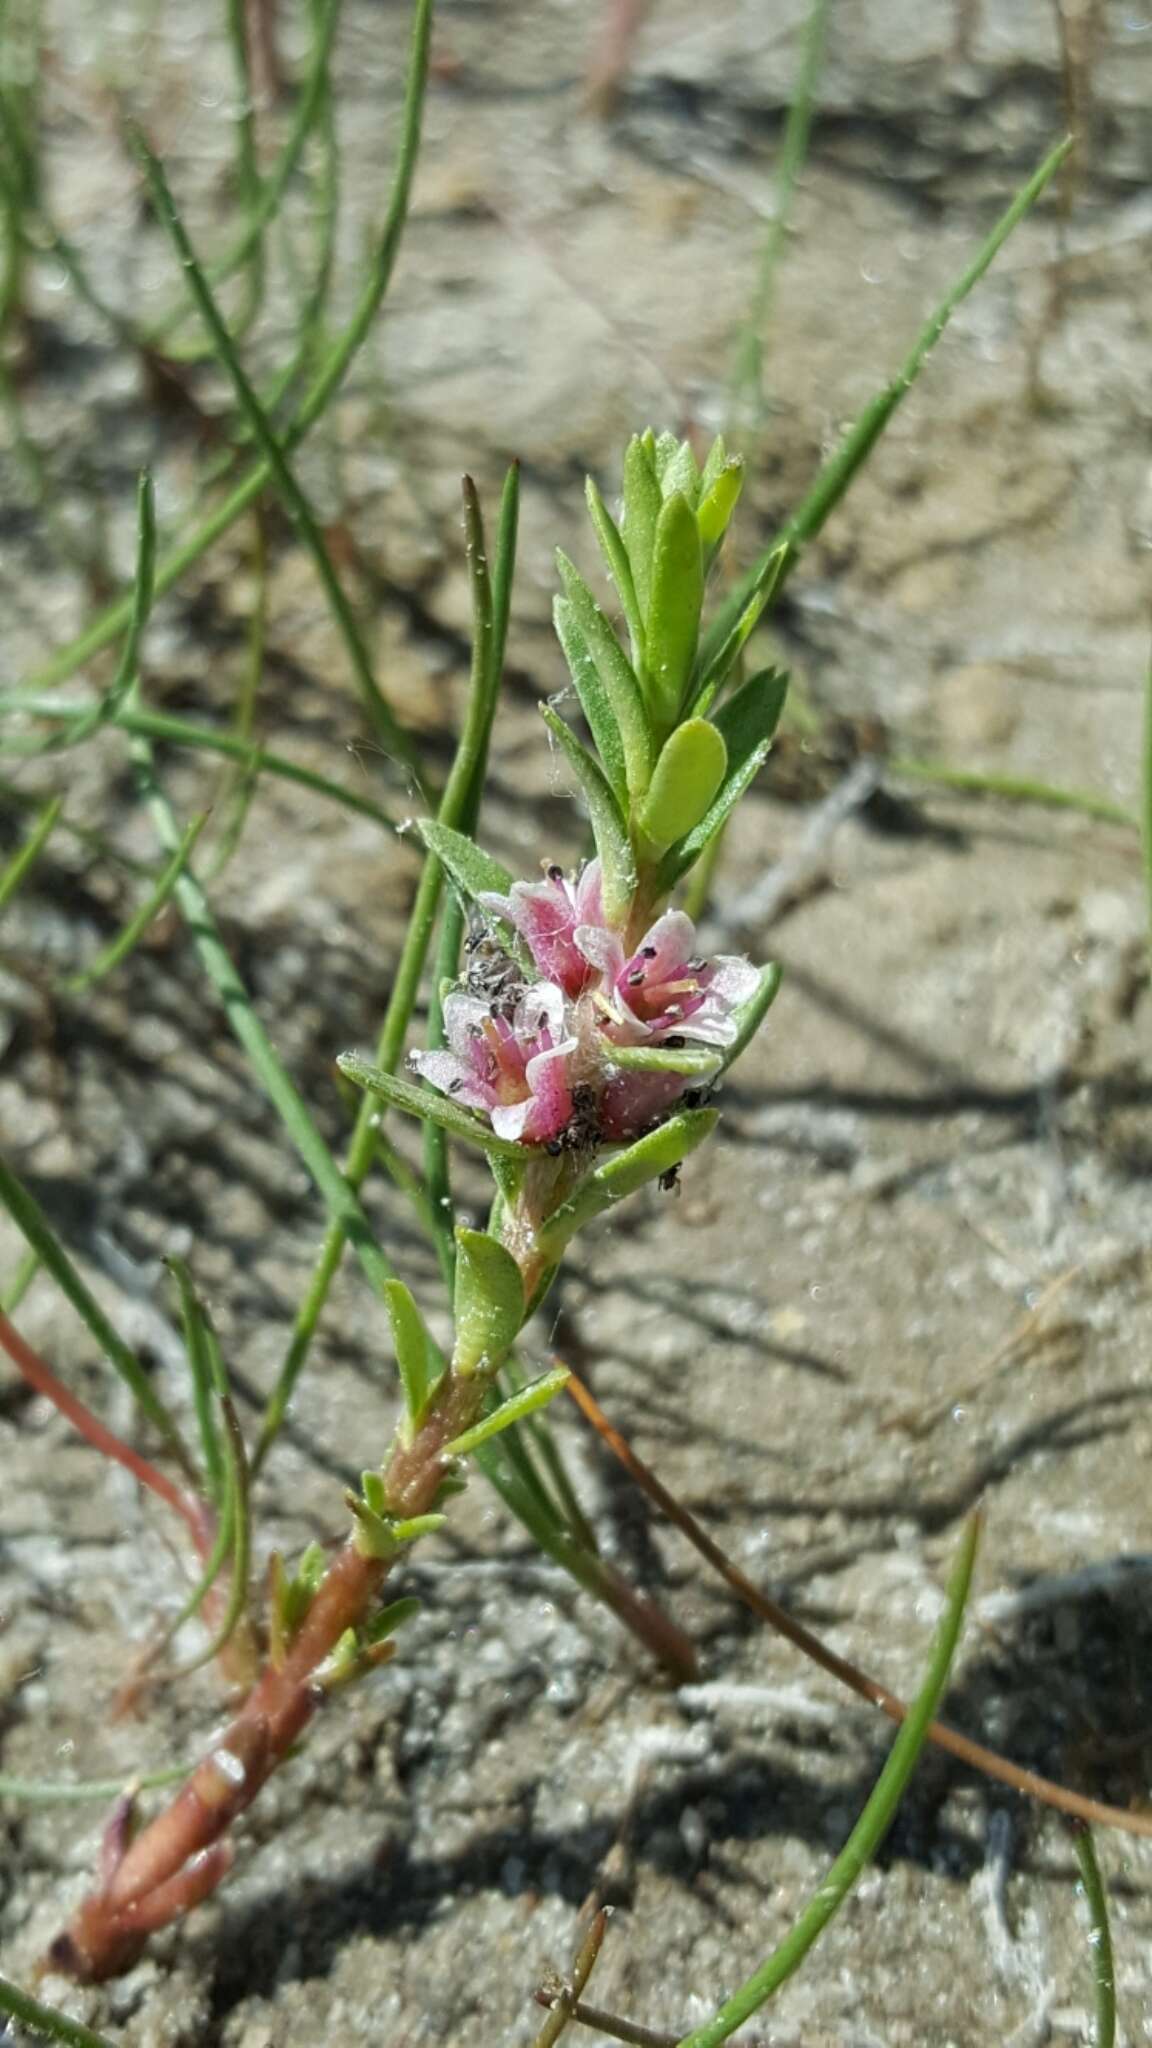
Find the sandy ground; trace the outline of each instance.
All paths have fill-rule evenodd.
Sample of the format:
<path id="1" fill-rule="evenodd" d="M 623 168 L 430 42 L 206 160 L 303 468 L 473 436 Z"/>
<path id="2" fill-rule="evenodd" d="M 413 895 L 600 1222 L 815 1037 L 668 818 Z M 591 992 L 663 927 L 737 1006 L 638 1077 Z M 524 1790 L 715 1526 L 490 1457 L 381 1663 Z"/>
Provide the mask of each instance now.
<path id="1" fill-rule="evenodd" d="M 963 1516 L 979 1500 L 988 1516 L 978 1592 L 949 1709 L 957 1724 L 1102 1797 L 1145 1797 L 1149 1741 L 1149 1014 L 1138 838 L 1127 828 L 935 794 L 900 780 L 833 832 L 812 832 L 844 757 L 793 748 L 741 815 L 717 889 L 712 939 L 785 961 L 785 993 L 725 1098 L 719 1139 L 671 1198 L 654 1195 L 585 1240 L 560 1295 L 565 1330 L 608 1409 L 751 1574 L 896 1687 L 914 1688 Z M 426 1603 L 390 1670 L 336 1707 L 245 1825 L 235 1880 L 116 1987 L 44 1992 L 131 2048 L 532 2042 L 534 1984 L 569 1955 L 590 1894 L 618 1906 L 594 1988 L 598 2002 L 668 2030 L 697 2024 L 781 1935 L 842 1842 L 884 1754 L 884 1728 L 745 1619 L 566 1415 L 558 1426 L 607 1549 L 698 1635 L 700 1684 L 663 1690 L 616 1627 L 532 1551 L 480 1482 L 404 1576 Z M 547 623 L 557 540 L 592 567 L 579 490 L 587 468 L 610 487 L 622 439 L 639 423 L 717 426 L 761 243 L 802 8 L 657 0 L 614 117 L 596 122 L 581 104 L 591 25 L 580 9 L 510 4 L 445 9 L 411 230 L 385 319 L 302 467 L 325 509 L 348 506 L 374 582 L 358 584 L 389 693 L 435 735 L 458 707 L 467 627 L 455 479 L 466 464 L 490 491 L 513 452 L 524 460 L 524 535 L 486 837 L 515 866 L 575 851 L 580 820 L 533 709 L 562 679 Z M 1069 220 L 1032 220 L 958 318 L 865 476 L 800 569 L 767 643 L 820 712 L 885 723 L 894 748 L 1136 800 L 1152 495 L 1147 450 L 1152 16 L 1067 2 L 1070 38 L 1099 45 L 1072 77 L 1091 122 Z M 4 927 L 0 1131 L 86 1273 L 179 1401 L 178 1352 L 159 1257 L 190 1250 L 249 1413 L 274 1374 L 323 1222 L 173 922 L 83 1009 L 54 984 L 122 921 L 135 897 L 120 875 L 56 843 Z M 760 546 L 1066 117 L 1055 17 L 1042 0 L 843 0 L 834 12 L 814 140 L 775 297 L 739 547 Z M 773 2048 L 1022 2048 L 1090 2038 L 1091 1960 L 1068 1834 L 1003 1792 L 928 1759 L 875 1869 L 760 2027 Z M 131 1656 L 186 1583 L 160 1522 L 37 1401 L 0 1386 L 0 1769 L 51 1778 L 111 1776 L 196 1753 L 221 1705 L 207 1673 L 114 1723 L 109 1710 Z M 331 1057 L 372 1039 L 415 869 L 405 849 L 297 788 L 266 783 L 214 897 L 240 966 L 329 1136 L 344 1128 Z M 134 87 L 204 235 L 223 204 L 229 82 L 214 20 L 191 5 L 158 20 L 142 90 L 139 22 L 92 8 L 53 25 L 47 92 L 55 202 L 114 297 L 166 306 L 168 259 L 140 222 L 111 122 L 109 87 Z M 185 519 L 198 448 L 50 272 L 40 280 L 27 409 L 74 543 L 105 533 L 120 573 L 130 564 L 133 472 L 154 461 L 166 531 Z M 338 1527 L 340 1481 L 388 1436 L 395 1405 L 379 1311 L 349 1272 L 258 1498 L 262 1552 Z M 406 795 L 371 746 L 308 563 L 274 522 L 270 646 L 259 721 L 266 742 L 399 807 Z M 237 530 L 160 609 L 149 647 L 153 701 L 207 719 L 235 699 L 251 597 L 250 530 Z M 4 1969 L 24 1982 L 93 1863 L 100 1810 L 5 1804 L 0 1882 Z M 393 137 L 404 10 L 353 0 L 339 48 L 347 219 L 340 288 L 350 298 Z M 2 511 L 7 675 L 18 680 L 91 611 L 13 465 Z M 1114 1905 L 1123 2041 L 1152 2040 L 1152 1858 L 1140 1843 L 1100 1840 Z M 67 761 L 69 804 L 142 860 L 154 852 L 114 733 Z M 124 1421 L 82 1329 L 42 1282 L 21 1312 L 29 1336 Z M 435 1301 L 432 1265 L 401 1211 L 375 1189 L 372 1205 L 412 1283 Z M 172 753 L 165 773 L 182 812 L 219 792 L 218 775 Z M 255 344 L 275 363 L 286 346 L 275 305 Z M 759 884 L 783 860 L 796 886 L 770 903 Z"/>

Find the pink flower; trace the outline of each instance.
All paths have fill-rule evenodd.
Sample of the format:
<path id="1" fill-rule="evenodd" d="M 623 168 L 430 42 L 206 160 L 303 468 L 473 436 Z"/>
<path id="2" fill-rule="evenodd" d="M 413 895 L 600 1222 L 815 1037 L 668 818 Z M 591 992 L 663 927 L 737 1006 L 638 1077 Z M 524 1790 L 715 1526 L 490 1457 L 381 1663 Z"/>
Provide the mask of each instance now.
<path id="1" fill-rule="evenodd" d="M 568 1065 L 578 1041 L 570 1034 L 563 990 L 544 982 L 523 989 L 511 1016 L 465 992 L 449 994 L 443 1008 L 448 1050 L 411 1053 L 408 1064 L 436 1089 L 489 1116 L 494 1133 L 503 1138 L 535 1145 L 559 1139 L 572 1119 L 573 1107 Z"/>
<path id="2" fill-rule="evenodd" d="M 592 860 L 572 883 L 558 866 L 548 867 L 546 880 L 540 883 L 515 882 L 508 896 L 485 892 L 479 899 L 481 905 L 511 923 L 524 940 L 542 977 L 558 985 L 570 998 L 580 995 L 593 976 L 589 958 L 581 949 L 577 938 L 582 927 L 603 927 L 600 861 Z"/>
<path id="3" fill-rule="evenodd" d="M 754 994 L 760 980 L 756 969 L 739 956 L 720 956 L 710 961 L 695 956 L 695 928 L 684 912 L 667 911 L 652 925 L 637 949 L 627 957 L 618 934 L 603 926 L 582 926 L 576 935 L 584 957 L 600 971 L 601 983 L 595 994 L 603 1030 L 614 1043 L 659 1045 L 680 1039 L 723 1048 L 735 1042 L 738 1028 L 734 1012 Z"/>
<path id="4" fill-rule="evenodd" d="M 667 911 L 655 921 L 636 950 L 626 953 L 620 934 L 604 923 L 598 863 L 592 862 L 573 884 L 557 869 L 542 884 L 515 883 L 507 896 L 486 895 L 481 903 L 516 926 L 547 978 L 524 988 L 511 961 L 495 995 L 477 986 L 448 995 L 444 1008 L 447 1050 L 412 1054 L 409 1064 L 435 1088 L 488 1117 L 497 1136 L 558 1151 L 593 1151 L 598 1142 L 620 1143 L 643 1134 L 670 1114 L 691 1083 L 682 1072 L 628 1069 L 615 1056 L 623 1047 L 727 1049 L 738 1037 L 738 1009 L 755 994 L 760 976 L 746 960 L 732 956 L 696 958 L 694 925 L 683 912 Z"/>

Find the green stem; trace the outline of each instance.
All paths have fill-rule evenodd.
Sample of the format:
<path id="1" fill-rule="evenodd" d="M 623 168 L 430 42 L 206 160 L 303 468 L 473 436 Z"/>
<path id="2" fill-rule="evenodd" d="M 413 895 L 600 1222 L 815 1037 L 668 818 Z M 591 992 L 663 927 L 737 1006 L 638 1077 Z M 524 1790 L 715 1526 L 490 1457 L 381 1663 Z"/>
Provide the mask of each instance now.
<path id="1" fill-rule="evenodd" d="M 760 558 L 727 596 L 705 639 L 699 667 L 703 675 L 737 623 L 775 555 L 782 547 L 786 552 L 772 592 L 775 598 L 803 549 L 819 533 L 916 380 L 956 310 L 988 270 L 1001 248 L 1056 174 L 1073 145 L 1068 136 L 1050 152 L 1001 217 L 968 266 L 924 324 L 900 370 L 853 423 L 792 517 L 785 523 Z"/>
<path id="2" fill-rule="evenodd" d="M 184 271 L 186 283 L 212 341 L 215 354 L 229 376 L 239 406 L 264 457 L 266 468 L 312 561 L 344 645 L 370 723 L 383 747 L 397 754 L 420 780 L 419 758 L 410 734 L 400 727 L 378 684 L 358 621 L 337 574 L 317 520 L 237 354 L 233 339 L 221 314 L 191 244 L 161 164 L 139 131 L 132 131 L 133 144 L 143 168 L 156 214 L 166 231 Z"/>
<path id="3" fill-rule="evenodd" d="M 1081 1883 L 1090 1920 L 1090 1941 L 1096 2000 L 1096 2024 L 1094 2048 L 1114 2048 L 1116 2033 L 1115 1969 L 1106 1890 L 1100 1870 L 1091 1833 L 1086 1826 L 1074 1829 L 1074 1844 L 1081 1874 Z"/>
<path id="4" fill-rule="evenodd" d="M 956 768 L 947 763 L 918 758 L 896 757 L 886 763 L 887 771 L 893 776 L 915 780 L 968 793 L 1074 811 L 1098 821 L 1136 828 L 1141 822 L 1133 813 L 1107 799 L 1085 792 L 1044 783 L 1027 778 L 993 775 Z M 1150 773 L 1147 786 L 1152 789 L 1152 777 Z"/>
<path id="5" fill-rule="evenodd" d="M 265 772 L 306 788 L 380 824 L 388 833 L 397 830 L 393 819 L 380 805 L 277 753 L 246 742 L 237 735 L 164 714 L 128 707 L 114 715 L 109 722 L 130 734 L 157 741 L 219 753 L 237 759 L 249 773 L 259 774 Z M 37 700 L 33 695 L 21 705 L 35 715 L 57 719 L 74 719 L 77 709 L 52 699 Z"/>
<path id="6" fill-rule="evenodd" d="M 62 2013 L 28 1996 L 6 1979 L 0 1977 L 0 2010 L 37 2034 L 55 2042 L 66 2044 L 66 2048 L 115 2048 L 108 2039 Z"/>
<path id="7" fill-rule="evenodd" d="M 383 229 L 356 309 L 322 364 L 297 411 L 282 433 L 280 444 L 285 454 L 294 451 L 327 407 L 370 330 L 388 288 L 406 221 L 420 139 L 434 0 L 415 0 L 410 58 L 397 164 Z M 182 545 L 165 555 L 156 567 L 155 591 L 159 595 L 169 590 L 264 490 L 273 475 L 268 461 L 260 460 Z M 32 680 L 34 687 L 49 688 L 69 677 L 117 638 L 132 614 L 131 591 L 105 609 L 83 633 L 58 652 Z"/>
<path id="8" fill-rule="evenodd" d="M 382 1295 L 385 1283 L 395 1275 L 347 1178 L 341 1172 L 260 1021 L 223 941 L 199 881 L 184 867 L 177 878 L 175 893 L 206 971 L 224 1007 L 227 1019 L 333 1218 L 333 1227 L 352 1245 L 374 1290 Z M 171 808 L 156 781 L 148 742 L 137 737 L 130 745 L 138 780 L 161 845 L 174 853 L 182 838 Z"/>
<path id="9" fill-rule="evenodd" d="M 329 0 L 328 6 L 318 9 L 317 32 L 307 79 L 298 102 L 290 133 L 278 160 L 247 215 L 244 226 L 230 248 L 208 268 L 207 276 L 214 287 L 224 282 L 245 264 L 268 224 L 277 215 L 288 186 L 299 165 L 306 144 L 327 98 L 329 66 L 341 9 L 341 0 Z M 169 336 L 189 318 L 189 308 L 183 303 L 147 335 L 152 346 L 162 350 Z"/>
<path id="10" fill-rule="evenodd" d="M 87 969 L 67 978 L 61 985 L 65 992 L 73 995 L 85 991 L 123 962 L 134 949 L 160 910 L 168 901 L 207 820 L 207 813 L 201 813 L 192 820 L 158 878 L 154 887 L 122 930 Z"/>
<path id="11" fill-rule="evenodd" d="M 778 158 L 771 218 L 762 251 L 758 278 L 734 366 L 729 403 L 734 411 L 749 399 L 760 409 L 763 405 L 763 338 L 770 318 L 777 270 L 787 235 L 795 187 L 807 153 L 816 83 L 821 67 L 830 0 L 811 0 L 803 41 L 800 67 L 786 120 Z"/>
<path id="12" fill-rule="evenodd" d="M 796 1970 L 840 1907 L 884 1838 L 914 1767 L 943 1694 L 957 1645 L 970 1586 L 980 1528 L 978 1516 L 968 1522 L 950 1580 L 945 1613 L 934 1646 L 928 1674 L 894 1742 L 884 1769 L 844 1848 L 815 1895 L 778 1948 L 725 2004 L 711 2021 L 682 2038 L 678 2048 L 717 2048 L 757 2011 Z"/>
<path id="13" fill-rule="evenodd" d="M 63 797 L 57 797 L 45 805 L 32 830 L 9 864 L 0 874 L 0 912 L 4 909 L 17 892 L 41 853 L 58 821 L 63 804 Z"/>
<path id="14" fill-rule="evenodd" d="M 99 1347 L 133 1395 L 143 1414 L 153 1423 L 185 1473 L 192 1476 L 196 1472 L 176 1425 L 135 1355 L 122 1340 L 81 1277 L 32 1194 L 0 1154 L 0 1201 L 42 1264 L 80 1316 Z"/>
<path id="15" fill-rule="evenodd" d="M 484 688 L 477 687 L 478 670 L 474 667 L 471 693 L 459 743 L 437 815 L 440 822 L 459 829 L 473 812 L 484 769 L 503 660 L 518 517 L 519 472 L 514 467 L 506 481 L 502 502 Z M 443 885 L 441 862 L 429 856 L 425 860 L 376 1049 L 376 1064 L 390 1073 L 399 1063 L 433 933 Z M 343 1253 L 344 1234 L 338 1221 L 330 1227 L 296 1320 L 283 1366 L 267 1406 L 253 1458 L 253 1474 L 258 1471 L 283 1420 L 294 1387 L 305 1362 Z M 357 1115 L 345 1163 L 347 1182 L 357 1190 L 369 1171 L 376 1148 L 377 1101 L 365 1093 Z"/>

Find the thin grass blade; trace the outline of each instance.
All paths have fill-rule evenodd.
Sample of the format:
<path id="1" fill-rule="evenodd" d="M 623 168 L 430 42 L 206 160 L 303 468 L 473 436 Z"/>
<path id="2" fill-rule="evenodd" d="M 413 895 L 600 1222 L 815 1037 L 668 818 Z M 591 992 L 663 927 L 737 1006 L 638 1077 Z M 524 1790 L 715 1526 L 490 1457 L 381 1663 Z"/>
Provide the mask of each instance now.
<path id="1" fill-rule="evenodd" d="M 414 0 L 409 64 L 396 165 L 380 238 L 368 264 L 366 281 L 353 314 L 330 348 L 291 421 L 282 430 L 279 442 L 285 455 L 293 451 L 324 412 L 371 329 L 388 289 L 406 222 L 422 127 L 433 14 L 433 0 Z M 269 464 L 261 459 L 186 541 L 157 563 L 156 593 L 169 590 L 262 492 L 272 477 Z M 108 606 L 88 628 L 54 656 L 33 679 L 37 688 L 49 688 L 64 680 L 116 638 L 131 618 L 131 593 Z"/>
<path id="2" fill-rule="evenodd" d="M 1090 1922 L 1089 1934 L 1095 1990 L 1096 2016 L 1094 2048 L 1114 2048 L 1116 2033 L 1115 1965 L 1106 1889 L 1100 1869 L 1091 1832 L 1087 1827 L 1074 1829 L 1074 1843 L 1080 1870 L 1081 1884 Z"/>
<path id="3" fill-rule="evenodd" d="M 102 2035 L 24 1993 L 8 1980 L 0 1977 L 0 2013 L 4 2013 L 39 2037 L 62 2044 L 67 2048 L 115 2048 L 115 2044 Z"/>
<path id="4" fill-rule="evenodd" d="M 193 818 L 183 835 L 179 845 L 164 866 L 154 887 L 122 930 L 87 969 L 66 979 L 61 985 L 64 991 L 73 995 L 86 991 L 125 961 L 136 947 L 156 917 L 169 900 L 207 821 L 208 813 L 204 812 Z"/>
<path id="5" fill-rule="evenodd" d="M 736 624 L 774 553 L 783 547 L 787 552 L 776 593 L 805 545 L 821 530 L 920 374 L 958 307 L 984 276 L 1000 250 L 1058 172 L 1074 143 L 1068 136 L 1053 149 L 1010 204 L 956 283 L 952 286 L 925 323 L 897 374 L 855 421 L 817 477 L 798 509 L 722 606 L 705 639 L 700 674 L 707 674 Z"/>
<path id="6" fill-rule="evenodd" d="M 0 913 L 15 895 L 46 845 L 60 817 L 64 799 L 58 796 L 45 806 L 25 841 L 0 875 Z"/>
<path id="7" fill-rule="evenodd" d="M 369 723 L 382 746 L 402 759 L 418 780 L 422 780 L 418 753 L 410 734 L 400 726 L 380 687 L 359 626 L 310 503 L 240 361 L 232 335 L 220 311 L 189 238 L 160 161 L 141 132 L 133 128 L 130 139 L 142 167 L 157 218 L 168 235 L 213 346 L 213 352 L 231 382 L 236 399 L 262 455 L 265 465 L 304 546 L 309 552 L 344 645 Z"/>
<path id="8" fill-rule="evenodd" d="M 186 1473 L 194 1470 L 176 1424 L 135 1355 L 122 1340 L 77 1270 L 35 1198 L 0 1154 L 0 1200 L 42 1264 L 80 1316 L 102 1353 L 131 1391 L 142 1413 L 154 1424 Z"/>
<path id="9" fill-rule="evenodd" d="M 944 1691 L 960 1635 L 972 1577 L 980 1531 L 979 1516 L 971 1516 L 966 1527 L 948 1587 L 946 1609 L 938 1631 L 926 1678 L 897 1736 L 880 1777 L 845 1846 L 820 1887 L 783 1942 L 709 2022 L 684 2037 L 678 2048 L 718 2048 L 770 1999 L 783 1982 L 799 1967 L 829 1922 L 841 1908 L 864 1869 L 879 1848 L 914 1769 Z"/>

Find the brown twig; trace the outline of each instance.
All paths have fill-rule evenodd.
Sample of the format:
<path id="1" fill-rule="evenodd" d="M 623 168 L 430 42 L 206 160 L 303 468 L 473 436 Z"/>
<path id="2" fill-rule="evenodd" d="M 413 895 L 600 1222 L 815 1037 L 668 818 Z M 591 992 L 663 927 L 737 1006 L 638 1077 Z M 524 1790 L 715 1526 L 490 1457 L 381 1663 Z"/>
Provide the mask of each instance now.
<path id="1" fill-rule="evenodd" d="M 578 2017 L 579 2001 L 600 1953 L 608 1923 L 610 1908 L 602 1906 L 595 1914 L 581 1943 L 567 1981 L 548 1984 L 535 1993 L 537 2003 L 547 2006 L 549 2014 L 532 2048 L 553 2048 L 566 2030 L 569 2021 Z"/>
<path id="2" fill-rule="evenodd" d="M 636 2044 L 636 2048 L 676 2048 L 684 2036 L 651 2029 L 576 2000 L 571 2005 L 567 2017 L 588 2028 L 597 2030 L 627 2044 Z M 552 2007 L 552 1994 L 542 1989 L 534 1994 L 537 2004 Z"/>
<path id="3" fill-rule="evenodd" d="M 684 1506 L 673 1497 L 606 1416 L 589 1390 L 573 1372 L 566 1388 L 592 1426 L 647 1495 L 654 1501 L 746 1606 L 817 1665 L 896 1722 L 902 1722 L 909 1711 L 906 1703 L 879 1681 L 833 1651 L 778 1604 L 763 1594 L 732 1562 Z M 1031 1798 L 1088 1823 L 1110 1827 L 1138 1836 L 1152 1836 L 1152 1814 L 1135 1813 L 1083 1796 L 1017 1764 L 935 1720 L 927 1730 L 928 1740 L 969 1766 Z"/>

